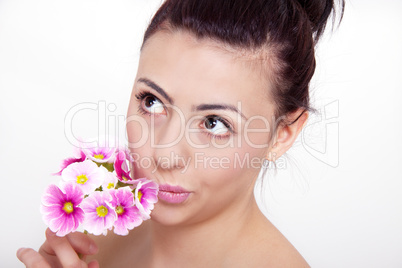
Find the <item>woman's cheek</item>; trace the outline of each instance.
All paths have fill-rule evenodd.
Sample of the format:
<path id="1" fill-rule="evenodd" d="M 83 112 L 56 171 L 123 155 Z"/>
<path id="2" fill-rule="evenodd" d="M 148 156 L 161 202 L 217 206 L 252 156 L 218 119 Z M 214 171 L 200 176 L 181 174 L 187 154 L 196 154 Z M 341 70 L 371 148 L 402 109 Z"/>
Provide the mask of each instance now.
<path id="1" fill-rule="evenodd" d="M 132 168 L 133 175 L 135 179 L 144 177 L 148 177 L 152 174 L 148 174 L 148 169 L 152 169 L 153 165 L 152 162 L 152 158 L 150 154 L 150 140 L 149 123 L 142 117 L 136 114 L 135 118 L 127 121 L 126 128 L 127 126 L 127 133 L 128 145 L 130 153 L 134 160 Z"/>
<path id="2" fill-rule="evenodd" d="M 149 142 L 150 130 L 149 126 L 149 122 L 143 117 L 139 115 L 135 114 L 134 114 L 127 116 L 126 122 L 126 126 L 128 142 L 128 146 L 130 150 L 140 148 Z"/>
<path id="3" fill-rule="evenodd" d="M 200 172 L 205 172 L 204 174 L 215 177 L 215 174 L 220 174 L 217 176 L 224 177 L 229 177 L 234 179 L 237 177 L 241 177 L 246 170 L 250 165 L 251 159 L 255 162 L 259 159 L 254 152 L 250 152 L 245 148 L 227 148 L 223 149 L 215 149 L 203 150 L 203 152 L 199 152 L 194 154 L 194 158 L 193 162 L 196 169 L 201 169 Z M 255 163 L 257 168 L 258 163 Z"/>
<path id="4" fill-rule="evenodd" d="M 272 123 L 268 121 L 265 117 L 259 116 L 254 116 L 253 118 L 249 119 L 246 123 L 244 127 L 242 136 L 243 140 L 243 146 L 249 147 L 249 150 L 255 151 L 261 149 L 267 149 L 267 145 L 270 139 L 271 130 L 272 126 Z"/>
<path id="5" fill-rule="evenodd" d="M 236 177 L 243 176 L 247 169 L 254 167 L 258 173 L 263 161 L 265 149 L 258 148 L 258 146 L 248 145 L 249 142 L 245 136 L 241 134 L 232 135 L 227 138 L 218 139 L 209 137 L 206 133 L 193 133 L 190 137 L 193 144 L 189 144 L 191 148 L 193 160 L 193 167 L 200 172 L 206 172 L 212 176 L 219 173 L 219 176 L 223 176 Z M 257 133 L 258 136 L 252 138 L 262 140 L 265 139 L 261 133 Z"/>

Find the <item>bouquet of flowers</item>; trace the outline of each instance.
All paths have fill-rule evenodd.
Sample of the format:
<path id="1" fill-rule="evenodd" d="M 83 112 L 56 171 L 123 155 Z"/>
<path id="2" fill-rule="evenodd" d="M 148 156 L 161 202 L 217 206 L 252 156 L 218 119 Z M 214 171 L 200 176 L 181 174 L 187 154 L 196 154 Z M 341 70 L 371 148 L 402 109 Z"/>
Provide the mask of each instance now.
<path id="1" fill-rule="evenodd" d="M 123 149 L 108 147 L 97 147 L 89 149 L 76 149 L 75 156 L 64 160 L 60 171 L 54 175 L 62 176 L 59 186 L 53 184 L 48 186 L 42 198 L 41 212 L 43 216 L 43 220 L 56 235 L 63 236 L 76 230 L 81 226 L 88 233 L 96 235 L 106 235 L 108 230 L 112 230 L 119 235 L 127 235 L 128 231 L 138 226 L 145 220 L 150 219 L 150 214 L 157 200 L 158 186 L 155 182 L 143 178 L 134 180 L 131 176 L 130 166 L 133 161 L 128 149 Z"/>

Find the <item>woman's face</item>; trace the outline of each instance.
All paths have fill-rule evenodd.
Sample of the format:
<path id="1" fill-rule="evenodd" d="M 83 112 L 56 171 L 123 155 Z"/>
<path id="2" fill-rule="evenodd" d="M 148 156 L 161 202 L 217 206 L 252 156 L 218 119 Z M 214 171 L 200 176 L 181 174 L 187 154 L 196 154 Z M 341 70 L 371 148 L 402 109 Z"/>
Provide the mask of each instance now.
<path id="1" fill-rule="evenodd" d="M 269 141 L 274 107 L 268 98 L 267 90 L 270 86 L 256 66 L 251 63 L 251 58 L 222 48 L 217 42 L 209 40 L 198 40 L 189 33 L 178 31 L 171 33 L 159 31 L 148 40 L 142 50 L 137 74 L 128 110 L 127 127 L 129 146 L 136 163 L 133 168 L 135 178 L 147 177 L 157 182 L 165 192 L 156 205 L 152 215 L 154 220 L 166 225 L 197 223 L 225 213 L 229 218 L 237 209 L 247 209 L 247 205 L 253 196 L 254 183 L 268 150 L 267 145 Z M 181 190 L 169 188 L 165 185 L 180 186 Z M 184 188 L 186 193 L 179 194 Z"/>

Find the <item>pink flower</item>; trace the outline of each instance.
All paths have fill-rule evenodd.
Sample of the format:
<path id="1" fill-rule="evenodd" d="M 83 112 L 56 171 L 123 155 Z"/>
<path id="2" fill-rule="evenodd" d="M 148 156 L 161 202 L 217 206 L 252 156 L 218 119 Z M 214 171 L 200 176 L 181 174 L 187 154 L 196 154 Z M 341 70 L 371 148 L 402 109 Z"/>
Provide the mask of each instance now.
<path id="1" fill-rule="evenodd" d="M 58 236 L 64 236 L 69 233 L 75 231 L 84 220 L 84 212 L 79 206 L 83 199 L 84 195 L 81 189 L 74 183 L 68 183 L 63 185 L 61 189 L 54 185 L 49 185 L 42 198 L 41 212 L 43 215 L 43 219 L 46 225 Z"/>
<path id="2" fill-rule="evenodd" d="M 97 188 L 101 186 L 104 180 L 105 175 L 102 171 L 95 163 L 90 160 L 86 160 L 79 163 L 73 163 L 63 170 L 62 175 L 62 180 L 66 182 L 70 181 L 74 181 L 78 185 L 80 186 L 84 194 L 89 194 L 93 192 Z"/>
<path id="3" fill-rule="evenodd" d="M 95 162 L 100 163 L 113 162 L 114 159 L 115 149 L 114 147 L 96 147 L 94 148 L 88 148 L 84 149 L 84 152 L 88 158 Z"/>
<path id="4" fill-rule="evenodd" d="M 112 197 L 108 191 L 104 191 L 102 192 L 96 191 L 83 200 L 81 207 L 85 213 L 85 219 L 83 224 L 83 228 L 90 233 L 95 234 L 93 235 L 107 234 L 107 229 L 111 230 L 115 221 L 118 218 L 114 209 L 110 204 Z"/>
<path id="5" fill-rule="evenodd" d="M 104 180 L 102 184 L 102 187 L 103 191 L 113 189 L 115 188 L 118 181 L 117 177 L 116 176 L 113 172 L 108 171 L 105 167 L 101 166 L 99 167 L 104 174 Z"/>
<path id="6" fill-rule="evenodd" d="M 153 181 L 142 178 L 137 180 L 138 182 L 135 186 L 134 193 L 134 201 L 136 206 L 140 212 L 144 220 L 150 219 L 150 214 L 154 207 L 154 205 L 158 200 L 157 195 L 158 197 L 158 192 L 159 188 L 157 184 Z"/>
<path id="7" fill-rule="evenodd" d="M 129 150 L 119 150 L 116 155 L 114 166 L 115 171 L 119 180 L 125 183 L 127 183 L 127 181 L 131 181 L 132 179 L 130 175 L 131 170 L 129 168 L 133 160 L 128 151 Z"/>
<path id="8" fill-rule="evenodd" d="M 70 158 L 64 159 L 61 165 L 61 169 L 59 172 L 52 174 L 54 175 L 58 175 L 60 176 L 63 170 L 71 164 L 74 163 L 79 162 L 83 162 L 86 158 L 86 157 L 85 153 L 81 150 L 77 148 L 75 148 L 74 153 L 74 157 Z"/>
<path id="9" fill-rule="evenodd" d="M 134 196 L 131 191 L 130 187 L 123 187 L 116 190 L 110 190 L 112 197 L 111 205 L 114 207 L 117 215 L 117 219 L 114 224 L 114 232 L 119 235 L 127 235 L 129 230 L 131 230 L 136 227 L 140 225 L 143 221 L 140 213 L 137 207 L 134 206 Z"/>

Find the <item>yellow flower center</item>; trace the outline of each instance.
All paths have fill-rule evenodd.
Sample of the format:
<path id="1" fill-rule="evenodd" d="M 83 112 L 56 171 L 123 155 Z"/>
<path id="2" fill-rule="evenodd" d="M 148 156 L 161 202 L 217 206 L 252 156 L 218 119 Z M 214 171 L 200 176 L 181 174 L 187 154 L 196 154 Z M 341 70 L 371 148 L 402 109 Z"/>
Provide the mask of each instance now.
<path id="1" fill-rule="evenodd" d="M 120 215 L 124 213 L 124 208 L 121 206 L 117 206 L 116 208 L 116 212 L 119 216 Z"/>
<path id="2" fill-rule="evenodd" d="M 94 157 L 96 159 L 104 160 L 102 159 L 104 159 L 104 155 L 102 154 L 94 154 L 93 158 Z"/>
<path id="3" fill-rule="evenodd" d="M 140 203 L 141 201 L 141 199 L 143 195 L 142 191 L 139 190 L 138 193 L 138 199 Z"/>
<path id="4" fill-rule="evenodd" d="M 96 211 L 98 216 L 101 217 L 105 217 L 108 213 L 108 209 L 104 206 L 102 205 L 98 207 L 97 206 Z"/>
<path id="5" fill-rule="evenodd" d="M 80 174 L 82 175 L 78 175 L 77 178 L 77 183 L 80 184 L 85 184 L 88 180 L 87 176 L 84 174 Z"/>
<path id="6" fill-rule="evenodd" d="M 124 181 L 128 181 L 128 179 L 124 176 L 122 176 L 122 178 Z"/>
<path id="7" fill-rule="evenodd" d="M 114 188 L 114 184 L 113 183 L 109 183 L 107 187 L 109 189 L 110 189 Z"/>
<path id="8" fill-rule="evenodd" d="M 70 202 L 66 202 L 65 204 L 64 202 L 63 210 L 68 214 L 72 213 L 74 210 L 73 204 Z"/>

